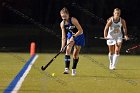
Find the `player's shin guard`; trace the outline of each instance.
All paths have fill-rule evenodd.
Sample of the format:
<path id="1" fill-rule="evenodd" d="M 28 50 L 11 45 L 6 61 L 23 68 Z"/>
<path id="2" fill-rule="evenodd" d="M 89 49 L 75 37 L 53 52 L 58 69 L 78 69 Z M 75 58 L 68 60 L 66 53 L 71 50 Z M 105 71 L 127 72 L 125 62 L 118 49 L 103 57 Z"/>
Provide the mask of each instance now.
<path id="1" fill-rule="evenodd" d="M 73 65 L 72 69 L 76 69 L 78 61 L 79 61 L 79 57 L 78 59 L 73 59 Z"/>
<path id="2" fill-rule="evenodd" d="M 69 70 L 70 62 L 70 55 L 65 55 L 65 68 L 68 68 Z"/>
<path id="3" fill-rule="evenodd" d="M 115 68 L 116 65 L 118 60 L 119 55 L 118 54 L 114 54 L 113 59 L 113 67 Z"/>

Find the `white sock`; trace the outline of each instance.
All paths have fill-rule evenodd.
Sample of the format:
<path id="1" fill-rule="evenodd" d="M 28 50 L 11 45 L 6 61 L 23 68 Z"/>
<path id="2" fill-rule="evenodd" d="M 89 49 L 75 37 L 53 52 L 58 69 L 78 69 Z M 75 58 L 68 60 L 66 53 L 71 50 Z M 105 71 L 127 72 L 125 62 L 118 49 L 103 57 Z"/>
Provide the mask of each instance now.
<path id="1" fill-rule="evenodd" d="M 114 54 L 113 58 L 113 62 L 112 66 L 115 67 L 117 63 L 119 55 L 115 54 Z"/>
<path id="2" fill-rule="evenodd" d="M 110 64 L 110 66 L 109 64 L 110 69 L 113 63 L 113 54 L 112 56 L 110 52 L 108 55 Z"/>

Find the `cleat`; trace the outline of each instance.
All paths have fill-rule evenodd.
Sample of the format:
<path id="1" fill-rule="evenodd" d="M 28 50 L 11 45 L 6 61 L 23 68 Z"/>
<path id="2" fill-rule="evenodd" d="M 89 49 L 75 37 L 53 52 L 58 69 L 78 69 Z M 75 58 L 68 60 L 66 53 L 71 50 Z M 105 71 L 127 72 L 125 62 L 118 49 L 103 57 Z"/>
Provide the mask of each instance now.
<path id="1" fill-rule="evenodd" d="M 65 70 L 63 74 L 69 74 L 69 69 L 67 68 L 65 68 Z"/>
<path id="2" fill-rule="evenodd" d="M 115 67 L 109 67 L 110 70 L 115 70 Z"/>
<path id="3" fill-rule="evenodd" d="M 65 70 L 63 74 L 68 74 L 70 73 L 66 71 Z"/>
<path id="4" fill-rule="evenodd" d="M 75 76 L 76 74 L 76 69 L 72 69 L 72 76 Z"/>

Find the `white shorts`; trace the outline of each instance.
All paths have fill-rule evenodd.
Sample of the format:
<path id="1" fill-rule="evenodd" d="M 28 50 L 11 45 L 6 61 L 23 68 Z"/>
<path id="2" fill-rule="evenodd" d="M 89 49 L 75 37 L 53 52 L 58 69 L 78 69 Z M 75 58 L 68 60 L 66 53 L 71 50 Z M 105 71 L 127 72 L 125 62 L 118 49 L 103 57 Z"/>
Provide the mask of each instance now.
<path id="1" fill-rule="evenodd" d="M 107 45 L 116 45 L 114 44 L 118 43 L 122 42 L 122 37 L 118 37 L 117 39 L 111 39 L 107 40 Z"/>

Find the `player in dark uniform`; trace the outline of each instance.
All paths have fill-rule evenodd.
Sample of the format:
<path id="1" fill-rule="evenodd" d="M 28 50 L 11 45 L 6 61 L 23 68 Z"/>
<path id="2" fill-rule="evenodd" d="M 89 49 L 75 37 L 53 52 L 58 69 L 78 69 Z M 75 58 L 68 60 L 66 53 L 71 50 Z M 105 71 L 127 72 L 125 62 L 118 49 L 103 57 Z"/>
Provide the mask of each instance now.
<path id="1" fill-rule="evenodd" d="M 65 69 L 64 74 L 69 74 L 70 60 L 70 55 L 72 47 L 74 46 L 73 57 L 72 75 L 72 76 L 76 75 L 76 69 L 79 58 L 79 53 L 82 45 L 83 47 L 85 44 L 85 40 L 82 27 L 81 26 L 76 18 L 72 17 L 69 16 L 69 10 L 68 12 L 67 8 L 64 7 L 60 12 L 61 17 L 62 19 L 62 23 L 61 21 L 60 25 L 62 32 L 62 38 L 61 51 L 62 49 L 65 45 L 67 41 L 67 44 L 70 43 L 70 45 L 68 45 L 66 49 L 65 60 Z"/>

